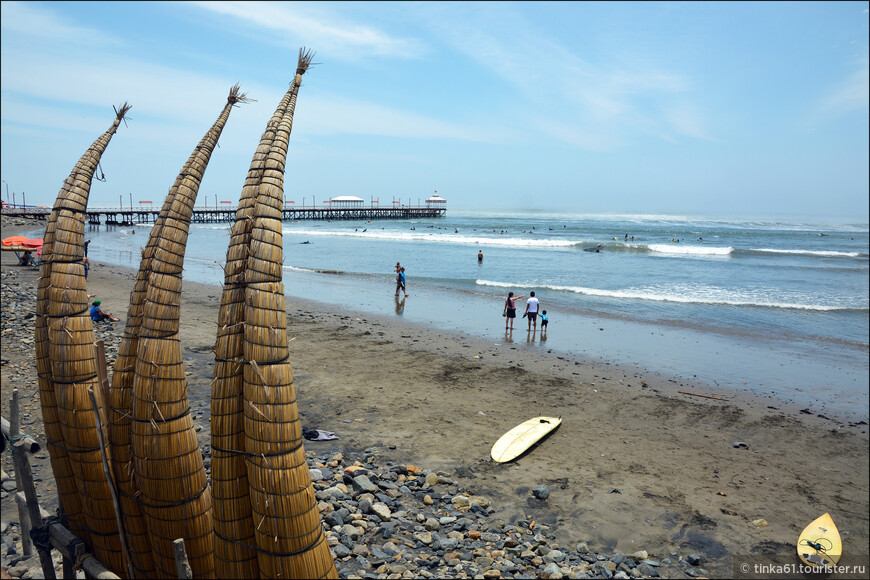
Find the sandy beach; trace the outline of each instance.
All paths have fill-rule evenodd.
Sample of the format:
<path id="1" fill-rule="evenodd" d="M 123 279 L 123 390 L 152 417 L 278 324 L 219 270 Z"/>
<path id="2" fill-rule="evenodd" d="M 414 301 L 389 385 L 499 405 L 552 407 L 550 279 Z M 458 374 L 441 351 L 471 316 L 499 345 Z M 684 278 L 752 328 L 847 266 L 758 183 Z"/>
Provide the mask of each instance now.
<path id="1" fill-rule="evenodd" d="M 865 555 L 870 541 L 867 424 L 802 413 L 799 407 L 749 394 L 722 394 L 703 384 L 676 381 L 638 368 L 568 357 L 547 349 L 519 349 L 511 343 L 437 331 L 389 315 L 375 316 L 288 297 L 287 311 L 292 363 L 304 427 L 334 431 L 339 441 L 306 442 L 307 450 L 359 450 L 374 445 L 393 446 L 394 460 L 448 473 L 467 488 L 492 499 L 496 518 L 509 521 L 528 517 L 551 526 L 565 546 L 582 542 L 628 553 L 643 549 L 656 554 L 702 552 L 712 561 L 707 567 L 719 577 L 730 576 L 731 557 L 750 554 L 791 555 L 801 529 L 827 511 L 840 529 L 845 553 Z M 181 333 L 192 405 L 208 408 L 220 287 L 184 282 Z M 16 386 L 30 406 L 33 422 L 22 427 L 43 444 L 33 353 L 4 331 L 2 346 L 3 415 L 7 416 L 11 387 Z M 490 459 L 489 450 L 499 436 L 522 421 L 538 415 L 562 416 L 562 427 L 518 461 L 498 465 Z M 135 271 L 92 262 L 87 289 L 102 299 L 104 309 L 121 318 L 114 331 L 121 335 Z M 16 267 L 14 252 L 2 252 L 2 271 L 15 270 L 19 284 L 35 286 L 38 270 Z M 45 468 L 38 486 L 44 500 L 51 497 L 53 484 Z M 552 490 L 547 502 L 532 500 L 530 489 L 545 484 Z M 32 225 L 8 225 L 4 220 L 3 237 L 34 229 Z M 3 502 L 4 519 L 15 516 L 9 500 Z M 207 420 L 200 436 L 208 442 Z"/>

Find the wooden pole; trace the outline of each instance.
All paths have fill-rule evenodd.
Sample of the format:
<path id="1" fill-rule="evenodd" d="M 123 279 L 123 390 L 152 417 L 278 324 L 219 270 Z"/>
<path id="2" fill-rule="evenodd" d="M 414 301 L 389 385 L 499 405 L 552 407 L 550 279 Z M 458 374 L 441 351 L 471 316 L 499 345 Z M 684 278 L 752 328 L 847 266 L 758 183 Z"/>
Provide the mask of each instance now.
<path id="1" fill-rule="evenodd" d="M 24 555 L 32 555 L 33 551 L 32 540 L 30 536 L 31 524 L 30 517 L 25 505 L 18 503 L 18 511 L 22 542 L 22 551 Z M 9 432 L 9 438 L 13 445 L 17 442 L 20 436 L 19 397 L 19 392 L 17 388 L 13 388 L 12 397 L 10 404 L 10 412 L 11 418 Z M 21 475 L 16 467 L 15 472 L 16 490 L 19 491 L 23 489 L 23 484 Z"/>
<path id="2" fill-rule="evenodd" d="M 31 525 L 41 527 L 43 522 L 34 485 L 31 467 L 26 453 L 24 440 L 13 441 L 12 453 L 15 466 L 16 476 L 20 474 L 22 490 L 24 494 L 30 518 Z M 37 545 L 37 549 L 44 576 L 48 580 L 56 580 L 56 575 L 52 559 L 50 548 Z M 17 424 L 18 409 L 17 389 L 14 389 L 13 399 L 14 407 L 13 412 L 14 420 Z"/>
<path id="3" fill-rule="evenodd" d="M 192 579 L 193 575 L 186 551 L 183 538 L 175 539 L 173 543 L 177 571 L 179 579 L 188 580 Z"/>
<path id="4" fill-rule="evenodd" d="M 40 451 L 41 447 L 33 438 L 28 435 L 20 433 L 20 426 L 18 435 L 27 445 L 27 449 L 29 453 L 34 454 Z M 2 429 L 2 434 L 8 439 L 12 440 L 11 431 L 11 422 L 4 417 L 0 417 L 0 429 Z"/>
<path id="5" fill-rule="evenodd" d="M 107 407 L 109 399 L 109 384 L 105 352 L 105 345 L 103 340 L 98 340 L 95 342 L 96 354 L 96 358 L 99 382 L 100 390 L 100 403 L 98 406 L 102 424 L 107 424 Z"/>
<path id="6" fill-rule="evenodd" d="M 76 578 L 72 563 L 79 562 L 81 568 L 89 578 L 101 580 L 119 580 L 119 576 L 107 569 L 87 551 L 86 546 L 82 540 L 61 524 L 56 522 L 48 525 L 51 545 L 60 552 L 64 559 L 65 566 L 64 578 Z M 16 500 L 22 503 L 27 502 L 22 492 L 17 493 Z M 43 519 L 48 518 L 51 514 L 39 507 L 40 514 Z"/>
<path id="7" fill-rule="evenodd" d="M 97 434 L 100 448 L 103 470 L 110 490 L 115 511 L 115 515 L 119 532 L 121 546 L 127 566 L 129 579 L 135 578 L 134 570 L 127 546 L 119 501 L 108 463 L 102 429 L 101 413 L 96 398 L 93 388 L 88 387 L 88 392 L 92 405 L 95 417 Z"/>

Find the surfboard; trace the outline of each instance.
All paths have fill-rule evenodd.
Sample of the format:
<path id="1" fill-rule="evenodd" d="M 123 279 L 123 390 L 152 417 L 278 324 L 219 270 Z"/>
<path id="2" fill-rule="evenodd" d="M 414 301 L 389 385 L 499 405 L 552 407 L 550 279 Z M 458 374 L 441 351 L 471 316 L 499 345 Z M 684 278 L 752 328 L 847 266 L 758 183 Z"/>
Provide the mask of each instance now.
<path id="1" fill-rule="evenodd" d="M 562 421 L 561 417 L 535 417 L 524 422 L 510 430 L 498 439 L 492 447 L 491 454 L 494 461 L 501 463 L 510 461 L 518 457 L 536 443 L 559 426 Z"/>
<path id="2" fill-rule="evenodd" d="M 842 553 L 842 547 L 840 535 L 830 515 L 825 513 L 807 526 L 800 534 L 797 545 L 797 554 L 804 563 L 811 566 L 832 566 L 838 562 Z"/>

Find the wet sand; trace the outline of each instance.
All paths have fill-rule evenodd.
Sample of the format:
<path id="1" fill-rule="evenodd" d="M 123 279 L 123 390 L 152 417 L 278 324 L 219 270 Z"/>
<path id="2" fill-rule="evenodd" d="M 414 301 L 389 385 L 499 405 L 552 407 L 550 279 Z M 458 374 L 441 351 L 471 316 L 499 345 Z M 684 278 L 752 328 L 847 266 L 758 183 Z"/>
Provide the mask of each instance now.
<path id="1" fill-rule="evenodd" d="M 447 472 L 467 488 L 492 499 L 496 519 L 528 518 L 552 526 L 564 546 L 586 541 L 607 550 L 630 553 L 642 549 L 662 557 L 671 552 L 700 552 L 718 564 L 707 566 L 719 576 L 729 576 L 731 556 L 755 553 L 791 555 L 800 530 L 822 513 L 829 512 L 840 529 L 846 553 L 865 552 L 870 541 L 867 424 L 801 413 L 799 407 L 746 393 L 720 395 L 714 387 L 650 373 L 641 368 L 570 357 L 545 348 L 529 349 L 513 344 L 440 331 L 410 323 L 390 312 L 375 316 L 288 297 L 287 310 L 292 363 L 304 427 L 334 431 L 339 441 L 306 442 L 306 449 L 360 450 L 373 445 L 393 446 L 394 460 Z M 184 282 L 181 335 L 192 403 L 208 405 L 220 287 Z M 525 419 L 540 415 L 561 415 L 562 426 L 518 461 L 496 465 L 489 457 L 489 449 L 500 435 Z M 122 319 L 116 331 L 121 334 L 135 271 L 93 262 L 88 280 L 89 292 L 96 292 L 106 309 Z M 27 378 L 13 381 L 27 392 L 35 390 L 35 362 L 31 359 Z M 8 413 L 9 394 L 13 379 L 3 365 L 3 413 Z M 530 489 L 545 484 L 552 490 L 546 503 L 531 498 Z M 36 281 L 36 269 L 16 268 L 20 282 Z M 3 357 L 17 363 L 20 356 L 3 341 Z M 14 253 L 3 251 L 3 269 L 14 268 Z M 44 444 L 39 422 L 25 428 Z M 51 479 L 45 478 L 40 491 L 47 497 Z M 3 227 L 3 237 L 17 233 L 13 227 Z M 760 528 L 752 523 L 761 518 L 768 523 Z"/>

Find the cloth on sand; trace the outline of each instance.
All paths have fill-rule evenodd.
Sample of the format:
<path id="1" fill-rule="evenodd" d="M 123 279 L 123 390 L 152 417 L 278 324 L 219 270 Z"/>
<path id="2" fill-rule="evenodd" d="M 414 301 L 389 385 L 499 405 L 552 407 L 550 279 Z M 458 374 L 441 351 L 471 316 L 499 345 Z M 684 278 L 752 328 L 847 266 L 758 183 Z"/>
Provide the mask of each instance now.
<path id="1" fill-rule="evenodd" d="M 303 427 L 302 432 L 304 438 L 310 440 L 317 441 L 334 440 L 338 439 L 334 432 L 321 430 L 311 429 Z"/>

